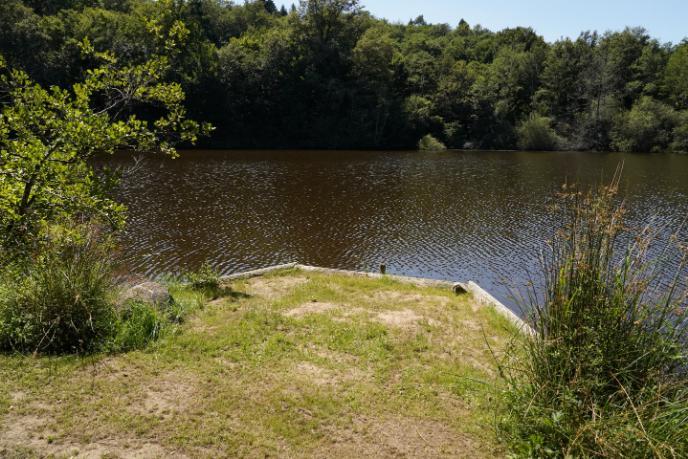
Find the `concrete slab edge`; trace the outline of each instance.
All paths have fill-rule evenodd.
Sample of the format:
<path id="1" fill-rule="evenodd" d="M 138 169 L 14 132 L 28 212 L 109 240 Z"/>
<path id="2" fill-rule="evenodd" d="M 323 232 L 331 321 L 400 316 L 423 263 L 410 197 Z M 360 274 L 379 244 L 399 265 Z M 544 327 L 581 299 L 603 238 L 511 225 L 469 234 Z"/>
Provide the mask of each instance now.
<path id="1" fill-rule="evenodd" d="M 457 285 L 461 285 L 464 289 L 468 289 L 466 285 L 461 283 L 441 280 L 407 276 L 393 275 L 369 272 L 326 268 L 297 264 L 296 268 L 305 271 L 350 276 L 355 276 L 366 277 L 376 279 L 389 279 L 404 283 L 427 287 L 452 288 Z"/>
<path id="2" fill-rule="evenodd" d="M 246 279 L 257 277 L 274 272 L 279 271 L 290 269 L 294 269 L 297 265 L 297 263 L 290 263 L 286 264 L 282 264 L 254 270 L 223 276 L 220 279 L 221 282 L 225 282 L 237 280 Z"/>
<path id="3" fill-rule="evenodd" d="M 498 313 L 514 324 L 518 329 L 530 335 L 534 334 L 534 330 L 524 321 L 517 315 L 488 292 L 481 287 L 474 281 L 468 281 L 468 291 L 473 294 L 474 298 L 480 303 L 484 305 L 489 305 L 493 307 L 497 313 Z"/>

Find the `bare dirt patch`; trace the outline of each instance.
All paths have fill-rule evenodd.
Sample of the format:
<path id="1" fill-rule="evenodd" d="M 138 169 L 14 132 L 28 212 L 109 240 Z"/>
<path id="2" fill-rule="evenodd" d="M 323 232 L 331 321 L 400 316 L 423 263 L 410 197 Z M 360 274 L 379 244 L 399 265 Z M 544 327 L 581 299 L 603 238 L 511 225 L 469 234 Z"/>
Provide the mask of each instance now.
<path id="1" fill-rule="evenodd" d="M 88 459 L 93 459 L 107 457 L 129 458 L 136 459 L 180 458 L 185 458 L 186 456 L 168 451 L 159 444 L 146 442 L 135 443 L 127 445 L 126 440 L 109 440 L 101 442 L 93 443 L 83 445 L 71 445 L 63 448 L 59 455 L 65 454 L 71 454 L 66 457 L 72 457 Z"/>
<path id="2" fill-rule="evenodd" d="M 33 414 L 29 415 L 13 415 L 7 416 L 6 421 L 0 431 L 0 452 L 5 448 L 10 448 L 19 446 L 30 447 L 42 446 L 47 442 L 40 440 L 45 437 L 47 421 L 45 417 Z"/>
<path id="3" fill-rule="evenodd" d="M 329 385 L 337 383 L 337 377 L 333 372 L 313 364 L 304 362 L 297 364 L 295 371 L 301 376 L 306 378 L 317 385 Z"/>
<path id="4" fill-rule="evenodd" d="M 120 457 L 143 459 L 170 457 L 180 457 L 167 451 L 160 445 L 128 438 L 114 439 L 110 438 L 83 444 L 65 438 L 48 428 L 53 418 L 47 413 L 41 416 L 33 414 L 27 415 L 9 415 L 0 433 L 0 457 L 11 456 L 21 451 L 19 457 L 31 453 L 26 457 L 66 457 L 87 458 Z"/>
<path id="5" fill-rule="evenodd" d="M 373 310 L 359 307 L 347 307 L 342 312 L 342 316 L 349 318 L 350 317 L 360 315 L 373 315 L 376 313 Z"/>
<path id="6" fill-rule="evenodd" d="M 340 310 L 338 316 L 332 319 L 337 322 L 346 322 L 357 316 L 361 316 L 363 318 L 367 320 L 376 315 L 376 311 L 369 309 L 358 307 L 345 307 Z"/>
<path id="7" fill-rule="evenodd" d="M 133 438 L 109 438 L 89 443 L 80 443 L 65 439 L 47 429 L 48 418 L 31 415 L 25 416 L 10 416 L 0 432 L 0 457 L 5 457 L 6 454 L 13 458 L 16 452 L 21 457 L 48 457 L 93 458 L 114 457 L 142 459 L 165 458 L 171 457 L 180 458 L 185 456 L 168 451 L 159 444 L 143 441 Z"/>
<path id="8" fill-rule="evenodd" d="M 438 295 L 429 295 L 412 292 L 389 290 L 383 290 L 373 293 L 373 300 L 390 304 L 418 304 L 448 306 L 451 302 L 450 298 Z"/>
<path id="9" fill-rule="evenodd" d="M 15 403 L 20 402 L 26 399 L 27 398 L 27 394 L 25 392 L 21 391 L 14 391 L 9 394 L 11 403 Z"/>
<path id="10" fill-rule="evenodd" d="M 184 412 L 193 404 L 195 389 L 194 385 L 184 377 L 174 373 L 169 373 L 158 378 L 146 388 L 142 400 L 137 404 L 133 404 L 130 409 L 136 414 L 163 416 Z"/>
<path id="11" fill-rule="evenodd" d="M 460 323 L 461 327 L 467 330 L 471 331 L 478 332 L 483 330 L 482 324 L 479 321 L 471 319 L 467 319 L 469 320 L 464 320 L 460 321 Z"/>
<path id="12" fill-rule="evenodd" d="M 112 455 L 114 451 L 117 456 L 136 459 L 173 458 L 182 459 L 188 457 L 179 453 L 171 453 L 158 444 L 150 443 L 145 443 L 135 447 L 127 449 L 113 447 L 109 447 L 104 445 L 97 445 L 96 449 L 90 451 L 87 457 L 100 458 L 105 455 L 100 453 L 102 451 Z"/>
<path id="13" fill-rule="evenodd" d="M 487 453 L 479 450 L 481 445 L 467 435 L 459 433 L 437 421 L 410 418 L 401 416 L 388 418 L 366 417 L 361 416 L 353 419 L 348 427 L 330 432 L 331 437 L 334 444 L 329 454 L 333 457 L 405 457 L 417 458 L 438 457 L 484 457 Z"/>
<path id="14" fill-rule="evenodd" d="M 247 281 L 247 293 L 250 295 L 255 295 L 274 300 L 290 293 L 297 288 L 311 281 L 304 277 L 293 277 L 281 277 L 267 278 L 259 277 L 253 278 Z"/>
<path id="15" fill-rule="evenodd" d="M 285 316 L 290 317 L 301 317 L 310 314 L 320 314 L 339 308 L 340 306 L 335 304 L 323 302 L 313 302 L 309 303 L 306 303 L 296 308 L 290 310 L 284 313 Z"/>
<path id="16" fill-rule="evenodd" d="M 324 368 L 309 362 L 302 362 L 297 364 L 294 370 L 296 374 L 305 379 L 310 383 L 320 386 L 332 386 L 344 383 L 349 383 L 363 380 L 370 375 L 356 368 L 349 367 L 345 369 L 335 370 Z"/>
<path id="17" fill-rule="evenodd" d="M 333 350 L 323 347 L 309 344 L 303 348 L 308 354 L 321 359 L 324 359 L 335 364 L 352 366 L 350 365 L 355 365 L 359 362 L 359 358 L 357 356 L 347 353 Z"/>
<path id="18" fill-rule="evenodd" d="M 382 312 L 377 315 L 376 320 L 386 325 L 402 328 L 416 328 L 421 323 L 425 321 L 432 325 L 436 325 L 438 321 L 424 317 L 409 309 L 395 311 L 391 310 Z"/>

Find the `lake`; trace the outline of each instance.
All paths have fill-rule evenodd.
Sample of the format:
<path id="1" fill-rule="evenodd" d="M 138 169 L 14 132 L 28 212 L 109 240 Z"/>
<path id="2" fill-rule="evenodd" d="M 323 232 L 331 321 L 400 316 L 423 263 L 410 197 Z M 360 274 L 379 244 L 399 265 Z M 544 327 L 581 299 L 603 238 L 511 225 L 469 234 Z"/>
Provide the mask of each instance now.
<path id="1" fill-rule="evenodd" d="M 678 228 L 688 213 L 688 156 L 632 154 L 453 151 L 437 153 L 403 152 L 281 151 L 183 151 L 179 159 L 148 158 L 122 184 L 118 196 L 129 208 L 128 226 L 121 239 L 123 260 L 132 271 L 151 276 L 194 269 L 207 262 L 224 274 L 293 261 L 319 266 L 376 271 L 381 263 L 387 265 L 389 273 L 462 281 L 474 280 L 511 305 L 509 290 L 525 284 L 529 272 L 537 272 L 537 258 L 556 223 L 549 209 L 554 194 L 564 181 L 590 184 L 609 179 L 619 163 L 624 163 L 622 189 L 629 208 L 629 220 L 636 225 L 653 220 L 669 228 Z M 131 158 L 120 157 L 114 163 L 131 164 Z M 688 242 L 688 231 L 682 230 L 681 238 Z"/>

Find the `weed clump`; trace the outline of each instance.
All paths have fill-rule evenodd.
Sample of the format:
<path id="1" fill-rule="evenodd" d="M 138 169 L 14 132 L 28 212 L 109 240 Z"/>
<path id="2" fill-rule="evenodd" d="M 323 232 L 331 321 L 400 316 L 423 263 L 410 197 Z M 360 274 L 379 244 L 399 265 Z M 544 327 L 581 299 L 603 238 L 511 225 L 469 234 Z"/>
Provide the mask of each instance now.
<path id="1" fill-rule="evenodd" d="M 221 277 L 220 273 L 216 270 L 208 263 L 204 263 L 197 271 L 190 272 L 185 278 L 189 286 L 194 290 L 214 299 L 227 295 L 231 293 L 229 289 L 222 285 Z"/>
<path id="2" fill-rule="evenodd" d="M 507 413 L 500 424 L 515 455 L 531 457 L 688 457 L 688 328 L 685 314 L 686 296 L 681 287 L 687 258 L 678 251 L 679 265 L 667 263 L 671 242 L 658 248 L 657 232 L 648 226 L 632 234 L 624 223 L 625 207 L 618 201 L 618 175 L 611 185 L 588 192 L 564 190 L 558 210 L 565 225 L 555 236 L 543 261 L 545 286 L 543 295 L 529 292 L 530 323 L 535 333 L 519 340 L 521 344 L 502 369 L 508 388 L 506 392 Z M 666 266 L 676 270 L 668 286 L 659 281 L 667 276 Z"/>
<path id="3" fill-rule="evenodd" d="M 187 275 L 188 282 L 192 288 L 197 290 L 212 289 L 220 289 L 220 274 L 207 263 L 205 263 L 196 271 L 192 272 Z"/>
<path id="4" fill-rule="evenodd" d="M 119 314 L 117 332 L 113 340 L 111 349 L 122 352 L 143 348 L 160 337 L 163 330 L 166 324 L 166 319 L 162 313 L 153 305 L 139 301 L 131 301 L 124 305 Z"/>
<path id="5" fill-rule="evenodd" d="M 90 234 L 53 244 L 41 254 L 40 258 L 20 268 L 5 269 L 2 274 L 3 294 L 0 300 L 0 348 L 21 352 L 53 353 L 80 353 L 93 351 L 115 333 L 117 318 L 113 303 L 114 282 L 111 267 L 105 245 L 98 241 L 96 235 Z"/>

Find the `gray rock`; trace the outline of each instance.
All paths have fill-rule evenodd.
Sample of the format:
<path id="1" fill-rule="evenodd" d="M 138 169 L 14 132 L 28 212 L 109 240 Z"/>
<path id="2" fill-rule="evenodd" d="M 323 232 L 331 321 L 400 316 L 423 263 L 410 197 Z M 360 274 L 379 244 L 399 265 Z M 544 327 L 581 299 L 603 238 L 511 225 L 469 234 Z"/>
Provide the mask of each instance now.
<path id="1" fill-rule="evenodd" d="M 134 286 L 124 291 L 120 297 L 119 303 L 122 304 L 132 300 L 153 304 L 157 306 L 168 306 L 171 302 L 171 296 L 168 289 L 164 286 L 155 282 L 145 282 Z"/>

